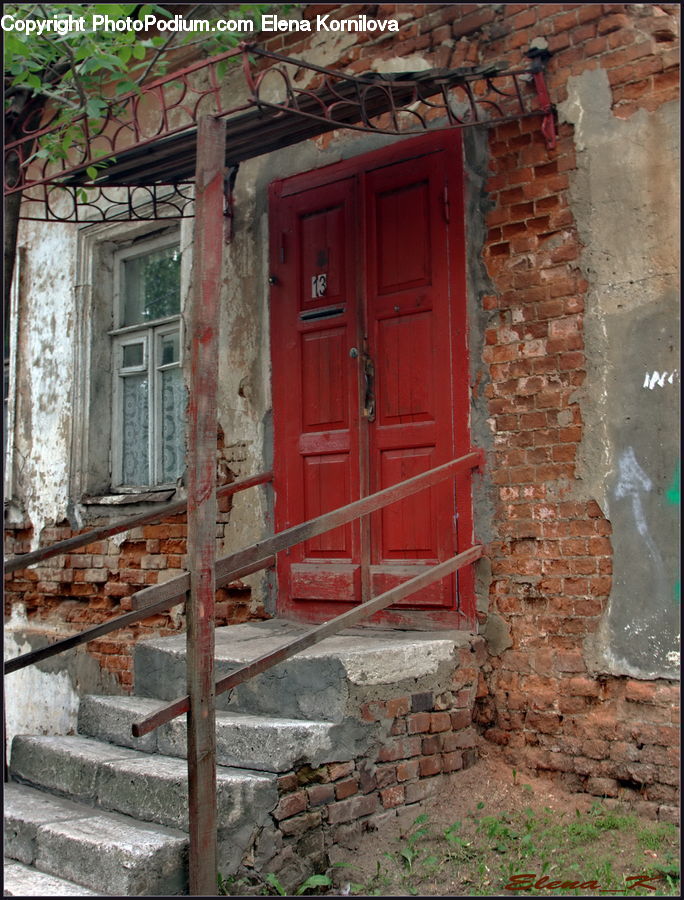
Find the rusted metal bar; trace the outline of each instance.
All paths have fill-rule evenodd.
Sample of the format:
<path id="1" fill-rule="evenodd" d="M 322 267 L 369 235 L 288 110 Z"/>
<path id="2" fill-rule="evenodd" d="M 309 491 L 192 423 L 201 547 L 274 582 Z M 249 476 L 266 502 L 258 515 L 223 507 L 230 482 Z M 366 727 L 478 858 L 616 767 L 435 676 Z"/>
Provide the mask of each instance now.
<path id="1" fill-rule="evenodd" d="M 461 469 L 482 467 L 484 458 L 483 451 L 477 450 L 458 458 L 337 509 L 273 535 L 244 549 L 218 559 L 216 565 L 216 582 L 217 588 L 235 578 L 235 570 L 251 564 L 260 559 L 282 551 L 311 538 L 370 513 L 450 478 Z M 154 602 L 161 597 L 171 598 L 181 595 L 187 590 L 188 575 L 181 575 L 161 585 L 155 585 L 143 589 L 132 596 L 133 604 Z"/>
<path id="2" fill-rule="evenodd" d="M 238 579 L 254 573 L 263 569 L 275 566 L 276 560 L 276 555 L 270 555 L 247 565 L 232 570 L 227 579 L 223 579 L 222 584 L 233 582 Z M 132 609 L 142 609 L 146 608 L 147 604 L 141 600 L 141 592 L 136 593 L 130 597 Z M 181 577 L 186 586 L 184 593 L 190 589 L 190 579 L 188 573 Z M 177 594 L 175 589 L 169 595 L 169 600 L 173 602 L 173 597 Z"/>
<path id="3" fill-rule="evenodd" d="M 160 521 L 171 516 L 186 512 L 187 500 L 179 500 L 161 505 L 152 512 L 144 513 L 123 519 L 109 525 L 101 526 L 86 532 L 25 554 L 15 556 L 5 561 L 5 573 L 11 573 L 55 556 L 71 552 L 93 542 L 130 530 L 135 527 Z M 216 488 L 217 497 L 224 498 L 251 487 L 272 481 L 273 473 L 269 471 Z"/>
<path id="4" fill-rule="evenodd" d="M 17 657 L 5 663 L 3 672 L 7 674 L 59 654 L 72 648 L 143 620 L 150 616 L 161 613 L 178 604 L 185 601 L 185 596 L 181 595 L 170 599 L 163 597 L 150 604 L 145 605 L 137 604 L 132 612 L 123 614 L 91 628 L 77 635 L 71 636 L 40 649 Z M 275 556 L 271 556 L 234 571 L 231 581 L 245 576 L 262 569 L 275 565 Z M 187 576 L 189 590 L 189 576 Z"/>
<path id="5" fill-rule="evenodd" d="M 167 611 L 171 607 L 183 601 L 182 597 L 172 601 L 162 600 L 140 609 L 129 612 L 72 636 L 65 638 L 47 646 L 11 659 L 4 664 L 4 671 L 5 675 L 46 659 L 85 643 L 94 640 L 121 628 L 127 627 L 153 615 Z"/>
<path id="6" fill-rule="evenodd" d="M 229 690 L 302 651 L 381 610 L 482 557 L 484 550 L 483 545 L 477 544 L 467 550 L 390 590 L 356 607 L 313 629 L 304 635 L 261 657 L 243 666 L 218 681 L 215 689 L 217 695 Z M 145 719 L 132 725 L 132 734 L 136 737 L 143 736 L 187 711 L 190 702 L 188 696 L 178 699 Z"/>
<path id="7" fill-rule="evenodd" d="M 216 746 L 214 676 L 214 621 L 217 500 L 215 491 L 217 435 L 218 338 L 223 242 L 225 120 L 204 115 L 198 123 L 195 184 L 196 188 L 193 263 L 193 291 L 190 318 L 191 347 L 188 419 L 188 562 L 190 589 L 186 606 L 187 632 L 187 680 L 189 700 L 187 728 L 187 749 L 189 809 L 189 893 L 196 896 L 212 896 L 216 891 L 217 859 Z"/>

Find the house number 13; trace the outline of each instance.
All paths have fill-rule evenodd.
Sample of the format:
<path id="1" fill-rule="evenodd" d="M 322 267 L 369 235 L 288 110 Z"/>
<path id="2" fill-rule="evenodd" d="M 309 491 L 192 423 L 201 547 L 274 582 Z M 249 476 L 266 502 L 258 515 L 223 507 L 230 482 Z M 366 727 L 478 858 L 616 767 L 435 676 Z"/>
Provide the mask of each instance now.
<path id="1" fill-rule="evenodd" d="M 312 299 L 317 299 L 322 297 L 325 295 L 327 286 L 327 274 L 322 274 L 318 275 L 312 276 L 311 281 L 311 295 Z"/>

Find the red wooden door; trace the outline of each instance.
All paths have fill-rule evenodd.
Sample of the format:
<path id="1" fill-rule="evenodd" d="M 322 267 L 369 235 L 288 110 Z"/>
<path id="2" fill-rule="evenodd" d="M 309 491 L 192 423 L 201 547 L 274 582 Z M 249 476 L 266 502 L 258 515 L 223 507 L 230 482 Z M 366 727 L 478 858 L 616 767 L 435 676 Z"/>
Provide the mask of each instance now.
<path id="1" fill-rule="evenodd" d="M 275 446 L 274 474 L 276 530 L 281 530 L 431 468 L 469 450 L 460 146 L 453 136 L 439 135 L 411 142 L 272 185 L 271 328 Z M 278 613 L 307 621 L 322 621 L 417 574 L 471 544 L 472 535 L 468 478 L 429 489 L 358 522 L 335 530 L 280 555 L 278 562 Z M 443 580 L 373 619 L 386 624 L 472 625 L 472 576 L 467 572 Z"/>

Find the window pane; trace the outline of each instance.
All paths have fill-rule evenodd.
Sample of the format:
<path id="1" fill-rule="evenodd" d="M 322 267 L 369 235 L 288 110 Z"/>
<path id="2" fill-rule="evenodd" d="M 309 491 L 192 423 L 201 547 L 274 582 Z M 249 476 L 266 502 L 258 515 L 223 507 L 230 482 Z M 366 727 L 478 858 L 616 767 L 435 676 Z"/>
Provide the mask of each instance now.
<path id="1" fill-rule="evenodd" d="M 186 393 L 180 367 L 162 371 L 162 482 L 173 482 L 182 475 L 185 465 L 185 437 L 184 424 L 186 400 Z"/>
<path id="2" fill-rule="evenodd" d="M 178 332 L 173 332 L 175 333 L 163 335 L 161 339 L 161 365 L 165 365 L 179 361 L 179 355 L 180 337 Z"/>
<path id="3" fill-rule="evenodd" d="M 123 368 L 139 367 L 143 365 L 144 357 L 144 346 L 142 342 L 137 344 L 129 344 L 123 346 L 123 357 L 122 362 Z"/>
<path id="4" fill-rule="evenodd" d="M 148 439 L 149 422 L 148 405 L 148 379 L 147 374 L 128 376 L 123 379 L 122 426 L 122 485 L 145 485 L 149 483 Z"/>
<path id="5" fill-rule="evenodd" d="M 176 247 L 170 247 L 124 261 L 124 305 L 122 326 L 134 325 L 180 313 L 180 250 Z"/>

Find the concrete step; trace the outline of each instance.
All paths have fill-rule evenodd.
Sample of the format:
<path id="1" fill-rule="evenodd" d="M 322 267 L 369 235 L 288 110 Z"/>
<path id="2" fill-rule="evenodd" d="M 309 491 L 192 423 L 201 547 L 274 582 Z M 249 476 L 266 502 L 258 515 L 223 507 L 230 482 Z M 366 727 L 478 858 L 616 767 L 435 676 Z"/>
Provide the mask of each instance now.
<path id="1" fill-rule="evenodd" d="M 84 736 L 16 736 L 13 742 L 10 764 L 11 776 L 16 780 L 84 804 L 120 813 L 136 819 L 188 831 L 187 766 L 183 760 L 110 745 Z M 220 821 L 223 829 L 238 829 L 243 825 L 250 825 L 260 809 L 273 810 L 277 801 L 276 776 L 247 770 L 217 767 L 217 801 Z"/>
<path id="2" fill-rule="evenodd" d="M 49 875 L 31 867 L 10 859 L 5 859 L 4 872 L 4 896 L 29 897 L 99 896 L 107 896 L 90 890 L 82 886 L 55 876 Z"/>
<path id="3" fill-rule="evenodd" d="M 350 629 L 306 650 L 230 692 L 217 697 L 217 709 L 246 712 L 255 715 L 340 722 L 350 717 L 357 717 L 360 704 L 375 697 L 385 686 L 392 685 L 395 697 L 405 688 L 407 693 L 432 689 L 437 672 L 450 670 L 455 652 L 470 645 L 470 635 L 466 632 L 405 632 L 363 629 Z M 144 697 L 171 700 L 186 694 L 185 635 L 140 641 L 136 646 L 134 658 L 136 695 Z M 310 630 L 306 626 L 276 619 L 216 629 L 216 671 L 219 678 Z"/>
<path id="4" fill-rule="evenodd" d="M 180 831 L 139 821 L 127 816 L 105 812 L 77 803 L 54 797 L 24 785 L 9 782 L 5 787 L 5 856 L 14 861 L 9 867 L 15 896 L 26 895 L 31 896 L 44 889 L 43 896 L 70 894 L 90 894 L 106 888 L 107 894 L 123 896 L 183 894 L 187 888 L 187 835 Z"/>
<path id="5" fill-rule="evenodd" d="M 218 712 L 217 717 L 217 765 L 276 773 L 284 772 L 304 763 L 317 767 L 325 763 L 348 761 L 364 752 L 371 738 L 368 728 L 354 721 L 337 724 L 331 722 L 257 716 L 241 713 Z M 158 753 L 173 757 L 187 757 L 186 720 L 183 715 L 142 738 L 134 738 L 131 733 L 132 723 L 155 712 L 163 705 L 161 701 L 137 697 L 103 696 L 90 695 L 82 699 L 79 711 L 79 733 L 121 746 L 149 753 Z"/>

